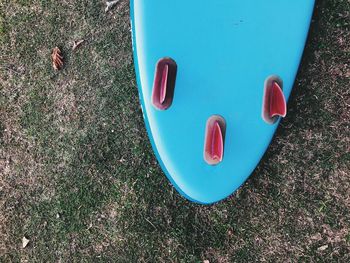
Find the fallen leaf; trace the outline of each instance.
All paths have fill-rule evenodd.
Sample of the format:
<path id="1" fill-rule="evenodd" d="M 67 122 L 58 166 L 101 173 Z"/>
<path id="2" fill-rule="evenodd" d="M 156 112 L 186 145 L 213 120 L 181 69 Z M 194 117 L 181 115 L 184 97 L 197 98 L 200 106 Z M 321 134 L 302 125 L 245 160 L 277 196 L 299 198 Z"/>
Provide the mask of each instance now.
<path id="1" fill-rule="evenodd" d="M 23 237 L 22 240 L 22 247 L 25 248 L 28 244 L 30 241 L 30 240 L 25 237 Z"/>
<path id="2" fill-rule="evenodd" d="M 60 49 L 57 47 L 56 46 L 53 50 L 51 57 L 52 57 L 52 64 L 54 69 L 57 70 L 61 69 L 63 65 L 63 57 L 62 57 Z"/>
<path id="3" fill-rule="evenodd" d="M 320 251 L 323 251 L 327 249 L 328 247 L 328 245 L 324 245 L 320 247 L 316 250 Z"/>
<path id="4" fill-rule="evenodd" d="M 113 6 L 115 6 L 119 1 L 120 0 L 116 0 L 112 1 L 107 1 L 106 3 L 106 7 L 105 12 L 108 12 L 111 8 L 112 10 Z"/>

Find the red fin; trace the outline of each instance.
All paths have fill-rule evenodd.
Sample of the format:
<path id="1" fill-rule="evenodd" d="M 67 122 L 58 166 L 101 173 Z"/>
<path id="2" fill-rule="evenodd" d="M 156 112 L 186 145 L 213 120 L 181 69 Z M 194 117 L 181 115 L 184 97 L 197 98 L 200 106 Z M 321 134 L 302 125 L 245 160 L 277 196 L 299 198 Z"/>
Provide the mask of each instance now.
<path id="1" fill-rule="evenodd" d="M 207 122 L 205 141 L 204 158 L 208 164 L 213 165 L 220 163 L 223 159 L 224 151 L 224 142 L 225 126 L 225 122 L 223 118 L 214 114 Z"/>
<path id="2" fill-rule="evenodd" d="M 214 160 L 218 160 L 216 161 L 221 162 L 223 157 L 223 141 L 222 132 L 219 123 L 216 121 L 213 128 L 211 142 L 212 140 L 211 151 L 211 158 Z"/>
<path id="3" fill-rule="evenodd" d="M 171 105 L 173 100 L 175 84 L 177 71 L 177 66 L 175 61 L 169 58 L 164 58 L 159 60 L 156 66 L 153 86 L 152 97 L 152 103 L 154 107 L 160 110 L 164 110 L 168 109 Z"/>
<path id="4" fill-rule="evenodd" d="M 270 118 L 272 118 L 276 116 L 285 117 L 287 112 L 286 101 L 282 90 L 279 84 L 275 81 L 272 83 L 272 87 L 270 91 L 269 108 L 269 114 Z"/>
<path id="5" fill-rule="evenodd" d="M 269 77 L 265 82 L 263 101 L 262 113 L 262 117 L 265 122 L 269 124 L 273 124 L 281 117 L 285 117 L 287 112 L 286 100 L 283 93 L 282 86 L 282 81 L 279 77 L 274 75 Z"/>
<path id="6" fill-rule="evenodd" d="M 169 68 L 168 64 L 166 64 L 163 69 L 162 77 L 160 85 L 160 102 L 162 105 L 165 101 L 166 96 L 167 92 L 167 84 L 168 78 Z"/>

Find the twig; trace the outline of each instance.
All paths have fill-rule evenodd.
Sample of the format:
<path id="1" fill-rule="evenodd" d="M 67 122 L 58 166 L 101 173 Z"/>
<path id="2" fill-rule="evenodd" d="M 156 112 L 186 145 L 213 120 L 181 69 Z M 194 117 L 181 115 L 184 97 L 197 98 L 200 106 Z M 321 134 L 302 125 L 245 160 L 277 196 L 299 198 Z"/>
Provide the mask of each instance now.
<path id="1" fill-rule="evenodd" d="M 148 223 L 154 227 L 154 229 L 157 229 L 155 225 L 149 220 L 146 218 L 145 219 Z"/>
<path id="2" fill-rule="evenodd" d="M 73 44 L 72 51 L 73 51 L 79 47 L 85 40 L 80 40 L 78 41 L 74 41 Z"/>
<path id="3" fill-rule="evenodd" d="M 18 74 L 22 73 L 12 68 L 12 66 L 4 65 L 2 66 L 0 66 L 0 69 L 8 70 L 13 72 L 17 74 Z"/>
<path id="4" fill-rule="evenodd" d="M 107 1 L 106 4 L 107 5 L 105 11 L 106 13 L 116 5 L 120 0 L 116 0 L 112 1 Z"/>

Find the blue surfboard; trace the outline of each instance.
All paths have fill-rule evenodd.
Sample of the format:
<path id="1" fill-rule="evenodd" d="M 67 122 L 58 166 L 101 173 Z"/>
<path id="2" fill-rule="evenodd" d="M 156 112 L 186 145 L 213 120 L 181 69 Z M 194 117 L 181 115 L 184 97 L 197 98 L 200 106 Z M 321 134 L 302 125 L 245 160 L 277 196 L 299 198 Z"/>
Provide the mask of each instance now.
<path id="1" fill-rule="evenodd" d="M 230 195 L 247 179 L 258 163 L 269 145 L 280 120 L 286 113 L 286 102 L 291 92 L 306 40 L 315 0 L 222 0 L 218 1 L 160 0 L 131 0 L 131 18 L 134 60 L 141 103 L 147 130 L 156 156 L 165 174 L 178 191 L 189 200 L 204 204 L 214 203 Z"/>

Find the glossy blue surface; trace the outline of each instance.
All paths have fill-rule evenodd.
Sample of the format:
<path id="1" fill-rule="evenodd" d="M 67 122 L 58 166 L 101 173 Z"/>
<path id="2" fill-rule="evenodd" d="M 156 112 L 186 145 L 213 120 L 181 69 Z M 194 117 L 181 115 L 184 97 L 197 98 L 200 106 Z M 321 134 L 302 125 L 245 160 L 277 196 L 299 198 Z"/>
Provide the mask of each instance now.
<path id="1" fill-rule="evenodd" d="M 254 169 L 263 155 L 271 140 L 278 124 L 270 125 L 263 121 L 261 114 L 265 79 L 273 74 L 283 78 L 285 98 L 289 97 L 301 58 L 313 10 L 314 0 L 222 0 L 218 1 L 180 0 L 131 0 L 131 18 L 133 33 L 134 57 L 139 90 L 145 121 L 151 142 L 161 167 L 171 182 L 183 196 L 193 201 L 205 204 L 216 202 L 232 194 L 248 177 Z M 171 107 L 166 111 L 159 111 L 150 104 L 156 62 L 163 57 L 171 57 L 177 62 L 178 68 L 174 99 Z M 224 116 L 227 125 L 224 157 L 223 162 L 216 166 L 210 166 L 203 160 L 203 152 L 206 120 L 214 114 Z"/>

